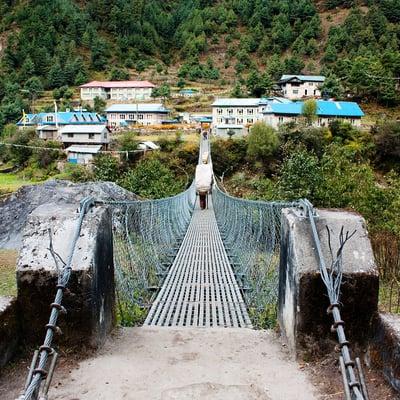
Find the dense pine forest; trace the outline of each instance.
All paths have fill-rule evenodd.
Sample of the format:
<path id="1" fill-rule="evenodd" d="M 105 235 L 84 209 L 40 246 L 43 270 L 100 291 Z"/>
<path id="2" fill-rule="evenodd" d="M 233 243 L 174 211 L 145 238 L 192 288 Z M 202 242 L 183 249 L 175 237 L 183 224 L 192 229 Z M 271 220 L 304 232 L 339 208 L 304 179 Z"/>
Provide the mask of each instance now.
<path id="1" fill-rule="evenodd" d="M 283 73 L 322 73 L 328 76 L 325 86 L 325 92 L 338 98 L 350 96 L 358 100 L 374 101 L 386 106 L 396 105 L 399 101 L 396 77 L 400 76 L 400 0 L 327 0 L 323 1 L 301 0 L 179 0 L 175 1 L 155 0 L 91 0 L 86 2 L 69 0 L 45 0 L 27 1 L 1 0 L 0 5 L 0 125 L 15 120 L 28 97 L 38 96 L 45 90 L 78 85 L 92 78 L 124 79 L 152 68 L 160 75 L 172 66 L 177 67 L 176 83 L 205 80 L 218 82 L 235 87 L 245 83 L 251 94 L 259 96 L 268 93 L 274 81 Z"/>

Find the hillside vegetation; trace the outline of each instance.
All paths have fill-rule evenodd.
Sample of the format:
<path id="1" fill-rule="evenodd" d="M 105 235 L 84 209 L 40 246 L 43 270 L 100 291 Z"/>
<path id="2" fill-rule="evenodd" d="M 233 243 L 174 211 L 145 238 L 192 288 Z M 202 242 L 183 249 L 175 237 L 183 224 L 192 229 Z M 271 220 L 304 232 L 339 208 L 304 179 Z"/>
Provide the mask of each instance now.
<path id="1" fill-rule="evenodd" d="M 90 79 L 100 78 L 123 79 L 136 76 L 149 77 L 165 81 L 165 75 L 182 86 L 188 81 L 213 81 L 234 87 L 237 95 L 246 91 L 253 95 L 267 94 L 273 82 L 283 73 L 323 73 L 329 76 L 324 91 L 338 98 L 350 93 L 354 98 L 377 101 L 385 105 L 395 105 L 399 100 L 395 78 L 400 75 L 399 39 L 400 35 L 400 0 L 327 0 L 323 1 L 301 0 L 174 0 L 90 0 L 85 2 L 69 0 L 44 0 L 26 1 L 0 0 L 0 53 L 1 57 L 0 78 L 0 124 L 13 121 L 20 115 L 20 110 L 46 90 L 78 85 Z M 57 93 L 58 97 L 64 97 L 65 91 Z"/>

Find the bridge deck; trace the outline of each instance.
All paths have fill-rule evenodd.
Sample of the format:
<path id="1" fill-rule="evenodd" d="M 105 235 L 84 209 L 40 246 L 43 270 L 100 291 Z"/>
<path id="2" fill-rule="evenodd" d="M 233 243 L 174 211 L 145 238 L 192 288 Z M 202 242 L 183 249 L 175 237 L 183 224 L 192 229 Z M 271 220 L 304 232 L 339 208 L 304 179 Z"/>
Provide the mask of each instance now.
<path id="1" fill-rule="evenodd" d="M 168 326 L 239 327 L 251 327 L 251 322 L 242 296 L 234 275 L 218 229 L 210 197 L 208 210 L 201 210 L 196 206 L 190 225 L 180 248 L 161 289 L 146 318 L 145 325 Z"/>

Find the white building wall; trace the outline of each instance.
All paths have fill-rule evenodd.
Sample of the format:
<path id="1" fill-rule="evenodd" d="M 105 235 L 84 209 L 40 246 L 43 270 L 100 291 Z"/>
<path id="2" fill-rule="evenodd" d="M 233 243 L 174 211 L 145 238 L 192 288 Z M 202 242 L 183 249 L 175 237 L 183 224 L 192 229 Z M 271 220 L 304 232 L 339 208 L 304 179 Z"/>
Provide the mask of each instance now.
<path id="1" fill-rule="evenodd" d="M 91 87 L 87 88 L 81 88 L 81 99 L 84 100 L 94 100 L 95 97 L 104 98 L 102 99 L 107 99 L 107 93 L 105 89 L 98 87 Z"/>
<path id="2" fill-rule="evenodd" d="M 118 101 L 121 100 L 147 100 L 151 99 L 152 88 L 131 88 L 127 87 L 123 88 L 112 88 L 91 87 L 87 88 L 81 88 L 81 100 L 94 100 L 95 96 L 105 99 L 109 99 Z"/>
<path id="3" fill-rule="evenodd" d="M 242 125 L 251 125 L 258 121 L 263 119 L 262 113 L 259 112 L 259 106 L 248 106 L 240 107 L 236 106 L 228 107 L 222 107 L 214 106 L 212 112 L 212 117 L 213 133 L 218 134 L 216 126 L 221 124 Z"/>
<path id="4" fill-rule="evenodd" d="M 84 153 L 68 152 L 67 158 L 71 163 L 72 159 L 75 163 L 80 164 L 89 164 L 93 162 L 93 154 L 88 153 Z"/>
<path id="5" fill-rule="evenodd" d="M 152 89 L 150 88 L 111 88 L 110 91 L 110 99 L 113 100 L 149 100 L 151 97 Z"/>
<path id="6" fill-rule="evenodd" d="M 111 113 L 107 113 L 107 121 L 109 126 L 114 127 L 119 127 L 121 122 L 125 121 L 133 123 L 133 121 L 137 121 L 138 124 L 143 125 L 159 125 L 167 116 L 166 114 L 158 113 L 147 113 L 141 112 L 143 113 L 129 112 L 113 112 Z"/>
<path id="7" fill-rule="evenodd" d="M 62 142 L 64 143 L 68 143 L 91 144 L 104 144 L 109 143 L 109 138 L 107 132 L 102 132 L 104 133 L 100 134 L 97 133 L 92 136 L 88 133 L 73 133 L 69 134 L 65 133 L 62 134 Z"/>
<path id="8" fill-rule="evenodd" d="M 307 82 L 302 83 L 298 85 L 295 85 L 289 82 L 283 85 L 282 86 L 283 93 L 284 97 L 292 100 L 296 99 L 300 99 L 304 97 L 320 97 L 321 93 L 319 87 L 321 84 L 321 82 Z"/>
<path id="9" fill-rule="evenodd" d="M 294 122 L 299 122 L 304 118 L 301 116 L 289 116 L 270 114 L 264 114 L 264 121 L 269 125 L 277 129 L 280 125 L 287 123 Z M 323 117 L 319 117 L 313 122 L 313 126 L 318 127 L 328 127 L 329 123 L 335 120 L 339 120 L 344 121 L 351 123 L 354 127 L 361 127 L 361 118 L 349 118 Z"/>

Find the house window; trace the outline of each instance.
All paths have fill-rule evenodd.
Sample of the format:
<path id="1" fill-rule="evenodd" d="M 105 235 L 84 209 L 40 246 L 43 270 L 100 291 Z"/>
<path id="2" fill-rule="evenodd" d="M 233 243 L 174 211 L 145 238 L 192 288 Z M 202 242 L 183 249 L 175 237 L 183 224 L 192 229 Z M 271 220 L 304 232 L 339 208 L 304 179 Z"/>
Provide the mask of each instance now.
<path id="1" fill-rule="evenodd" d="M 217 112 L 220 116 L 223 112 L 223 110 L 221 109 L 217 109 Z"/>
<path id="2" fill-rule="evenodd" d="M 318 125 L 322 126 L 320 125 L 322 125 L 322 120 L 320 117 L 318 120 Z"/>
<path id="3" fill-rule="evenodd" d="M 314 90 L 314 97 L 316 95 L 317 91 L 318 90 Z"/>
<path id="4" fill-rule="evenodd" d="M 128 117 L 129 120 L 134 120 L 134 114 L 129 114 Z"/>
<path id="5" fill-rule="evenodd" d="M 121 119 L 125 120 L 126 116 L 125 114 L 120 114 L 120 119 Z"/>
<path id="6" fill-rule="evenodd" d="M 298 94 L 298 90 L 296 89 L 294 89 L 293 92 L 293 94 Z"/>
<path id="7" fill-rule="evenodd" d="M 94 139 L 95 138 L 95 134 L 93 133 L 89 133 L 89 139 Z"/>
<path id="8" fill-rule="evenodd" d="M 243 123 L 243 118 L 238 118 L 237 121 L 238 125 L 239 124 Z"/>
<path id="9" fill-rule="evenodd" d="M 283 117 L 280 116 L 278 119 L 279 123 L 283 123 Z"/>
<path id="10" fill-rule="evenodd" d="M 228 114 L 231 115 L 232 115 L 234 110 L 232 109 L 228 109 Z"/>
<path id="11" fill-rule="evenodd" d="M 248 118 L 247 121 L 247 123 L 253 123 L 253 119 L 252 118 Z"/>
<path id="12" fill-rule="evenodd" d="M 222 122 L 222 118 L 217 118 L 217 123 L 221 123 Z"/>
<path id="13" fill-rule="evenodd" d="M 73 138 L 74 136 L 74 134 L 73 133 L 69 133 L 66 135 L 70 138 Z"/>
<path id="14" fill-rule="evenodd" d="M 308 92 L 307 88 L 306 90 L 305 88 L 305 96 L 307 96 Z"/>
<path id="15" fill-rule="evenodd" d="M 144 115 L 142 114 L 138 114 L 138 118 L 139 120 L 143 120 L 144 119 Z"/>
<path id="16" fill-rule="evenodd" d="M 238 113 L 239 115 L 243 115 L 243 109 L 238 109 Z"/>
<path id="17" fill-rule="evenodd" d="M 247 109 L 247 114 L 252 115 L 253 113 L 253 109 Z"/>
<path id="18" fill-rule="evenodd" d="M 54 116 L 51 115 L 49 116 L 46 117 L 47 122 L 54 122 Z"/>

